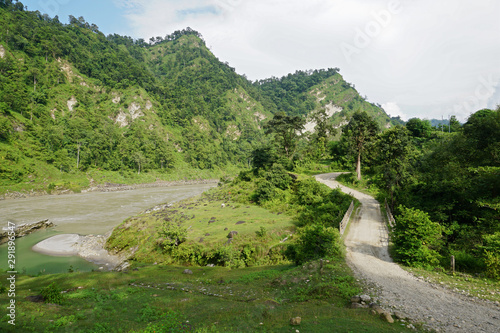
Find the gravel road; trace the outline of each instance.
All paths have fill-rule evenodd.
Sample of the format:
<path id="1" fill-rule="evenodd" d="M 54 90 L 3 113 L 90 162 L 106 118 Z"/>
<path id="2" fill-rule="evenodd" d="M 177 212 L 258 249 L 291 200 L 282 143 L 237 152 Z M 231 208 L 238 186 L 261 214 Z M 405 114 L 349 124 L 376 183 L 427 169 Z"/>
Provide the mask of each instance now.
<path id="1" fill-rule="evenodd" d="M 316 179 L 332 188 L 340 187 L 343 192 L 350 194 L 358 199 L 362 205 L 356 217 L 352 220 L 345 239 L 347 251 L 347 261 L 357 276 L 365 281 L 369 285 L 375 286 L 378 303 L 387 310 L 400 312 L 414 323 L 422 323 L 424 328 L 441 332 L 461 332 L 465 333 L 486 332 L 496 333 L 500 332 L 500 307 L 493 303 L 461 295 L 438 285 L 426 282 L 414 276 L 401 268 L 393 262 L 388 252 L 388 230 L 381 215 L 379 203 L 372 197 L 343 186 L 333 179 L 340 173 L 330 173 L 316 176 Z"/>

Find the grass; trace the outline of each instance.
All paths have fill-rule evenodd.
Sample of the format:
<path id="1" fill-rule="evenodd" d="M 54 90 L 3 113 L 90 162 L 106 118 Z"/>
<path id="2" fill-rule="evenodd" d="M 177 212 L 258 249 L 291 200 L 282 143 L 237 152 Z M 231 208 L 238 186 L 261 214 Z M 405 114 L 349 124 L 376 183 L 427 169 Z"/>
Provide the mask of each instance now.
<path id="1" fill-rule="evenodd" d="M 108 248 L 116 252 L 127 251 L 135 247 L 139 247 L 132 259 L 144 262 L 168 262 L 172 259 L 160 246 L 156 240 L 161 239 L 161 228 L 168 221 L 174 221 L 187 231 L 186 241 L 179 246 L 176 252 L 192 257 L 191 248 L 209 259 L 211 251 L 219 251 L 228 241 L 228 234 L 232 231 L 238 231 L 231 244 L 231 248 L 240 250 L 247 245 L 254 250 L 252 255 L 262 262 L 267 259 L 266 254 L 284 238 L 294 231 L 295 227 L 290 216 L 271 212 L 254 204 L 241 204 L 212 198 L 208 193 L 199 198 L 186 200 L 169 207 L 145 213 L 128 219 L 114 229 L 113 233 L 108 241 Z M 259 235 L 262 227 L 265 231 L 263 235 Z"/>
<path id="2" fill-rule="evenodd" d="M 289 265 L 253 267 L 233 270 L 221 267 L 192 267 L 193 275 L 183 274 L 185 267 L 155 265 L 141 266 L 127 272 L 104 272 L 72 273 L 32 277 L 21 275 L 17 279 L 16 326 L 14 331 L 4 318 L 0 322 L 0 331 L 52 332 L 141 332 L 148 327 L 174 324 L 185 329 L 178 332 L 295 332 L 296 329 L 305 332 L 410 332 L 398 324 L 392 325 L 382 321 L 378 316 L 372 316 L 367 309 L 350 309 L 346 307 L 349 297 L 360 290 L 343 259 L 328 263 L 321 269 L 316 261 L 300 267 Z M 25 297 L 37 294 L 53 282 L 65 291 L 61 305 L 29 302 Z M 290 317 L 302 317 L 302 323 L 297 327 L 289 325 Z M 4 304 L 8 302 L 7 293 L 0 294 L 0 301 Z"/>
<path id="3" fill-rule="evenodd" d="M 379 193 L 379 189 L 374 185 L 369 177 L 363 176 L 361 180 L 357 180 L 355 172 L 351 173 L 347 173 L 337 176 L 336 180 L 343 185 L 374 197 L 377 197 Z"/>
<path id="4" fill-rule="evenodd" d="M 451 272 L 432 271 L 419 268 L 401 267 L 410 272 L 414 275 L 428 282 L 440 285 L 462 295 L 474 297 L 494 302 L 500 302 L 500 281 L 472 275 L 467 273 L 457 272 L 454 274 Z"/>

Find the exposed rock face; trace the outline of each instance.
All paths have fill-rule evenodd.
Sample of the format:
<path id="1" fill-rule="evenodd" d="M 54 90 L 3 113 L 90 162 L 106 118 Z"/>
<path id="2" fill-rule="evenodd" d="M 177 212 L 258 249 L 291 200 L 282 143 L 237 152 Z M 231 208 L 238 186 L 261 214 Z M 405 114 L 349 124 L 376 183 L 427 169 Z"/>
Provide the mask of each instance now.
<path id="1" fill-rule="evenodd" d="M 17 238 L 25 236 L 38 230 L 48 229 L 46 228 L 54 227 L 54 224 L 47 219 L 38 222 L 22 224 L 15 227 L 15 237 Z M 8 235 L 9 231 L 4 228 L 4 229 L 0 235 L 0 244 L 6 243 L 8 240 Z"/>

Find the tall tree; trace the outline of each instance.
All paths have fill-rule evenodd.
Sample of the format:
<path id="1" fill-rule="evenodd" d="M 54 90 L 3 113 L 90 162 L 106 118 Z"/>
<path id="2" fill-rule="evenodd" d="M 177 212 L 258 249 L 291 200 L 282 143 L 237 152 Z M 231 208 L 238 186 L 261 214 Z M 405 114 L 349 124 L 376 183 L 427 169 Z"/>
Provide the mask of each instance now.
<path id="1" fill-rule="evenodd" d="M 274 116 L 265 126 L 266 134 L 275 134 L 275 139 L 285 156 L 290 159 L 292 158 L 296 150 L 299 133 L 304 129 L 305 119 L 299 116 L 289 116 L 282 112 L 277 112 Z"/>
<path id="2" fill-rule="evenodd" d="M 347 125 L 343 129 L 343 133 L 347 138 L 347 140 L 350 144 L 351 150 L 355 152 L 357 156 L 356 171 L 358 180 L 361 180 L 361 159 L 368 143 L 372 142 L 375 138 L 379 128 L 375 120 L 364 111 L 356 111 Z"/>
<path id="3" fill-rule="evenodd" d="M 398 125 L 380 134 L 376 144 L 376 150 L 380 176 L 382 180 L 383 187 L 387 190 L 391 200 L 391 208 L 394 212 L 394 192 L 400 188 L 402 182 L 407 175 L 407 172 L 411 165 L 412 155 L 414 151 L 410 138 L 410 132 L 404 127 Z"/>

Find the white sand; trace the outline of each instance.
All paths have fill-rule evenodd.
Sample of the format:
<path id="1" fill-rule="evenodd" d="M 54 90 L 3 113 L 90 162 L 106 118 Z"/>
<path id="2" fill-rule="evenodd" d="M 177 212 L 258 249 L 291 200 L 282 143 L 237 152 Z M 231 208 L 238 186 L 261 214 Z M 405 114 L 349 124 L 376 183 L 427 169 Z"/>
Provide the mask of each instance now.
<path id="1" fill-rule="evenodd" d="M 71 256 L 78 255 L 78 249 L 75 245 L 80 241 L 81 236 L 77 234 L 60 234 L 62 235 L 57 235 L 44 240 L 38 243 L 32 247 L 32 250 L 40 253 L 55 256 Z"/>

